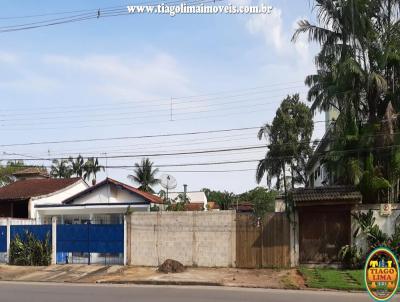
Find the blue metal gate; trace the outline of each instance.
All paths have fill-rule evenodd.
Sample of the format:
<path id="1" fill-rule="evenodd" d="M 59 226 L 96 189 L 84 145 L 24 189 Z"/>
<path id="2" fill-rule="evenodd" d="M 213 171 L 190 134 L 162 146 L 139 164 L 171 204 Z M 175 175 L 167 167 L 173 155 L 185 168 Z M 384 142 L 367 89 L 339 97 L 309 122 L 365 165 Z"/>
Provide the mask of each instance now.
<path id="1" fill-rule="evenodd" d="M 6 253 L 7 251 L 7 227 L 5 226 L 0 226 L 0 253 Z"/>
<path id="2" fill-rule="evenodd" d="M 90 263 L 91 255 L 92 253 L 101 254 L 123 254 L 124 250 L 124 228 L 123 224 L 78 224 L 74 225 L 57 225 L 57 263 L 68 263 L 69 253 L 80 253 L 88 255 L 88 263 Z"/>
<path id="3" fill-rule="evenodd" d="M 10 230 L 10 240 L 12 241 L 17 235 L 22 239 L 24 239 L 27 233 L 27 232 L 32 233 L 35 237 L 36 238 L 42 241 L 48 239 L 50 243 L 52 239 L 52 226 L 50 225 L 11 225 Z"/>

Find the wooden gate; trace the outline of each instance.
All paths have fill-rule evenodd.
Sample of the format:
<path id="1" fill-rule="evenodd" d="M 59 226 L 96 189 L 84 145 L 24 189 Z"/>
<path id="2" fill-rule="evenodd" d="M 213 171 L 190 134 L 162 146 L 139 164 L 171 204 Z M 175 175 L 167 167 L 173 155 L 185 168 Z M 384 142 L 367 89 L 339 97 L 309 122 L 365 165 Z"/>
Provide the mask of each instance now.
<path id="1" fill-rule="evenodd" d="M 252 215 L 244 214 L 237 214 L 236 225 L 237 232 L 236 241 L 236 265 L 240 268 L 252 268 L 275 267 L 290 267 L 290 223 L 285 213 L 268 213 L 260 223 L 257 223 L 257 219 Z"/>
<path id="2" fill-rule="evenodd" d="M 350 208 L 343 206 L 321 206 L 317 207 L 309 207 L 299 208 L 299 234 L 300 264 L 325 263 L 330 263 L 337 262 L 337 256 L 341 247 L 350 243 L 351 235 L 351 223 Z"/>

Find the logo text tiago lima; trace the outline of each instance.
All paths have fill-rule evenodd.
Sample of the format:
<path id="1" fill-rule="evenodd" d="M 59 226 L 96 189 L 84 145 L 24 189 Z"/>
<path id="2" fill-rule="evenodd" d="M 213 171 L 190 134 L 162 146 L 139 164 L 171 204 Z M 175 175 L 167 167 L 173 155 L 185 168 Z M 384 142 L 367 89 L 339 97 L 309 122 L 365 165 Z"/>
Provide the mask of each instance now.
<path id="1" fill-rule="evenodd" d="M 387 267 L 380 267 L 379 264 L 378 260 L 371 260 L 369 264 L 370 268 L 368 270 L 368 280 L 371 282 L 370 287 L 372 289 L 376 289 L 377 287 L 377 282 L 385 282 L 388 290 L 392 290 L 396 288 L 397 284 L 397 272 L 395 267 L 393 267 L 393 261 L 387 261 Z"/>

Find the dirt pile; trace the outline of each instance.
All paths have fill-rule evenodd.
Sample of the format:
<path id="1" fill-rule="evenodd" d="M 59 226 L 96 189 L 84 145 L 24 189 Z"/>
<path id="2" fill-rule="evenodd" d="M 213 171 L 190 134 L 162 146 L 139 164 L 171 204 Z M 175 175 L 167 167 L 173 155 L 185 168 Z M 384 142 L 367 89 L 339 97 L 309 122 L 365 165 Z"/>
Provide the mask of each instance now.
<path id="1" fill-rule="evenodd" d="M 184 265 L 177 261 L 171 259 L 167 259 L 163 264 L 159 266 L 158 271 L 164 273 L 180 273 L 185 271 L 185 269 Z"/>

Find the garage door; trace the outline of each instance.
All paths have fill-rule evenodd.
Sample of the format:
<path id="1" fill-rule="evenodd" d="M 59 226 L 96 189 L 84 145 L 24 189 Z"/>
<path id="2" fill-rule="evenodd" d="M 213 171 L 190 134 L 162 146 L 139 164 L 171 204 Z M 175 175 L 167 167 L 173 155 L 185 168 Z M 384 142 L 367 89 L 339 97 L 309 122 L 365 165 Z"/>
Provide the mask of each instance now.
<path id="1" fill-rule="evenodd" d="M 300 263 L 304 264 L 321 263 L 333 263 L 338 261 L 337 255 L 341 247 L 350 243 L 351 235 L 351 221 L 350 208 L 345 206 L 321 206 L 317 207 L 304 207 L 299 209 L 299 241 Z"/>

